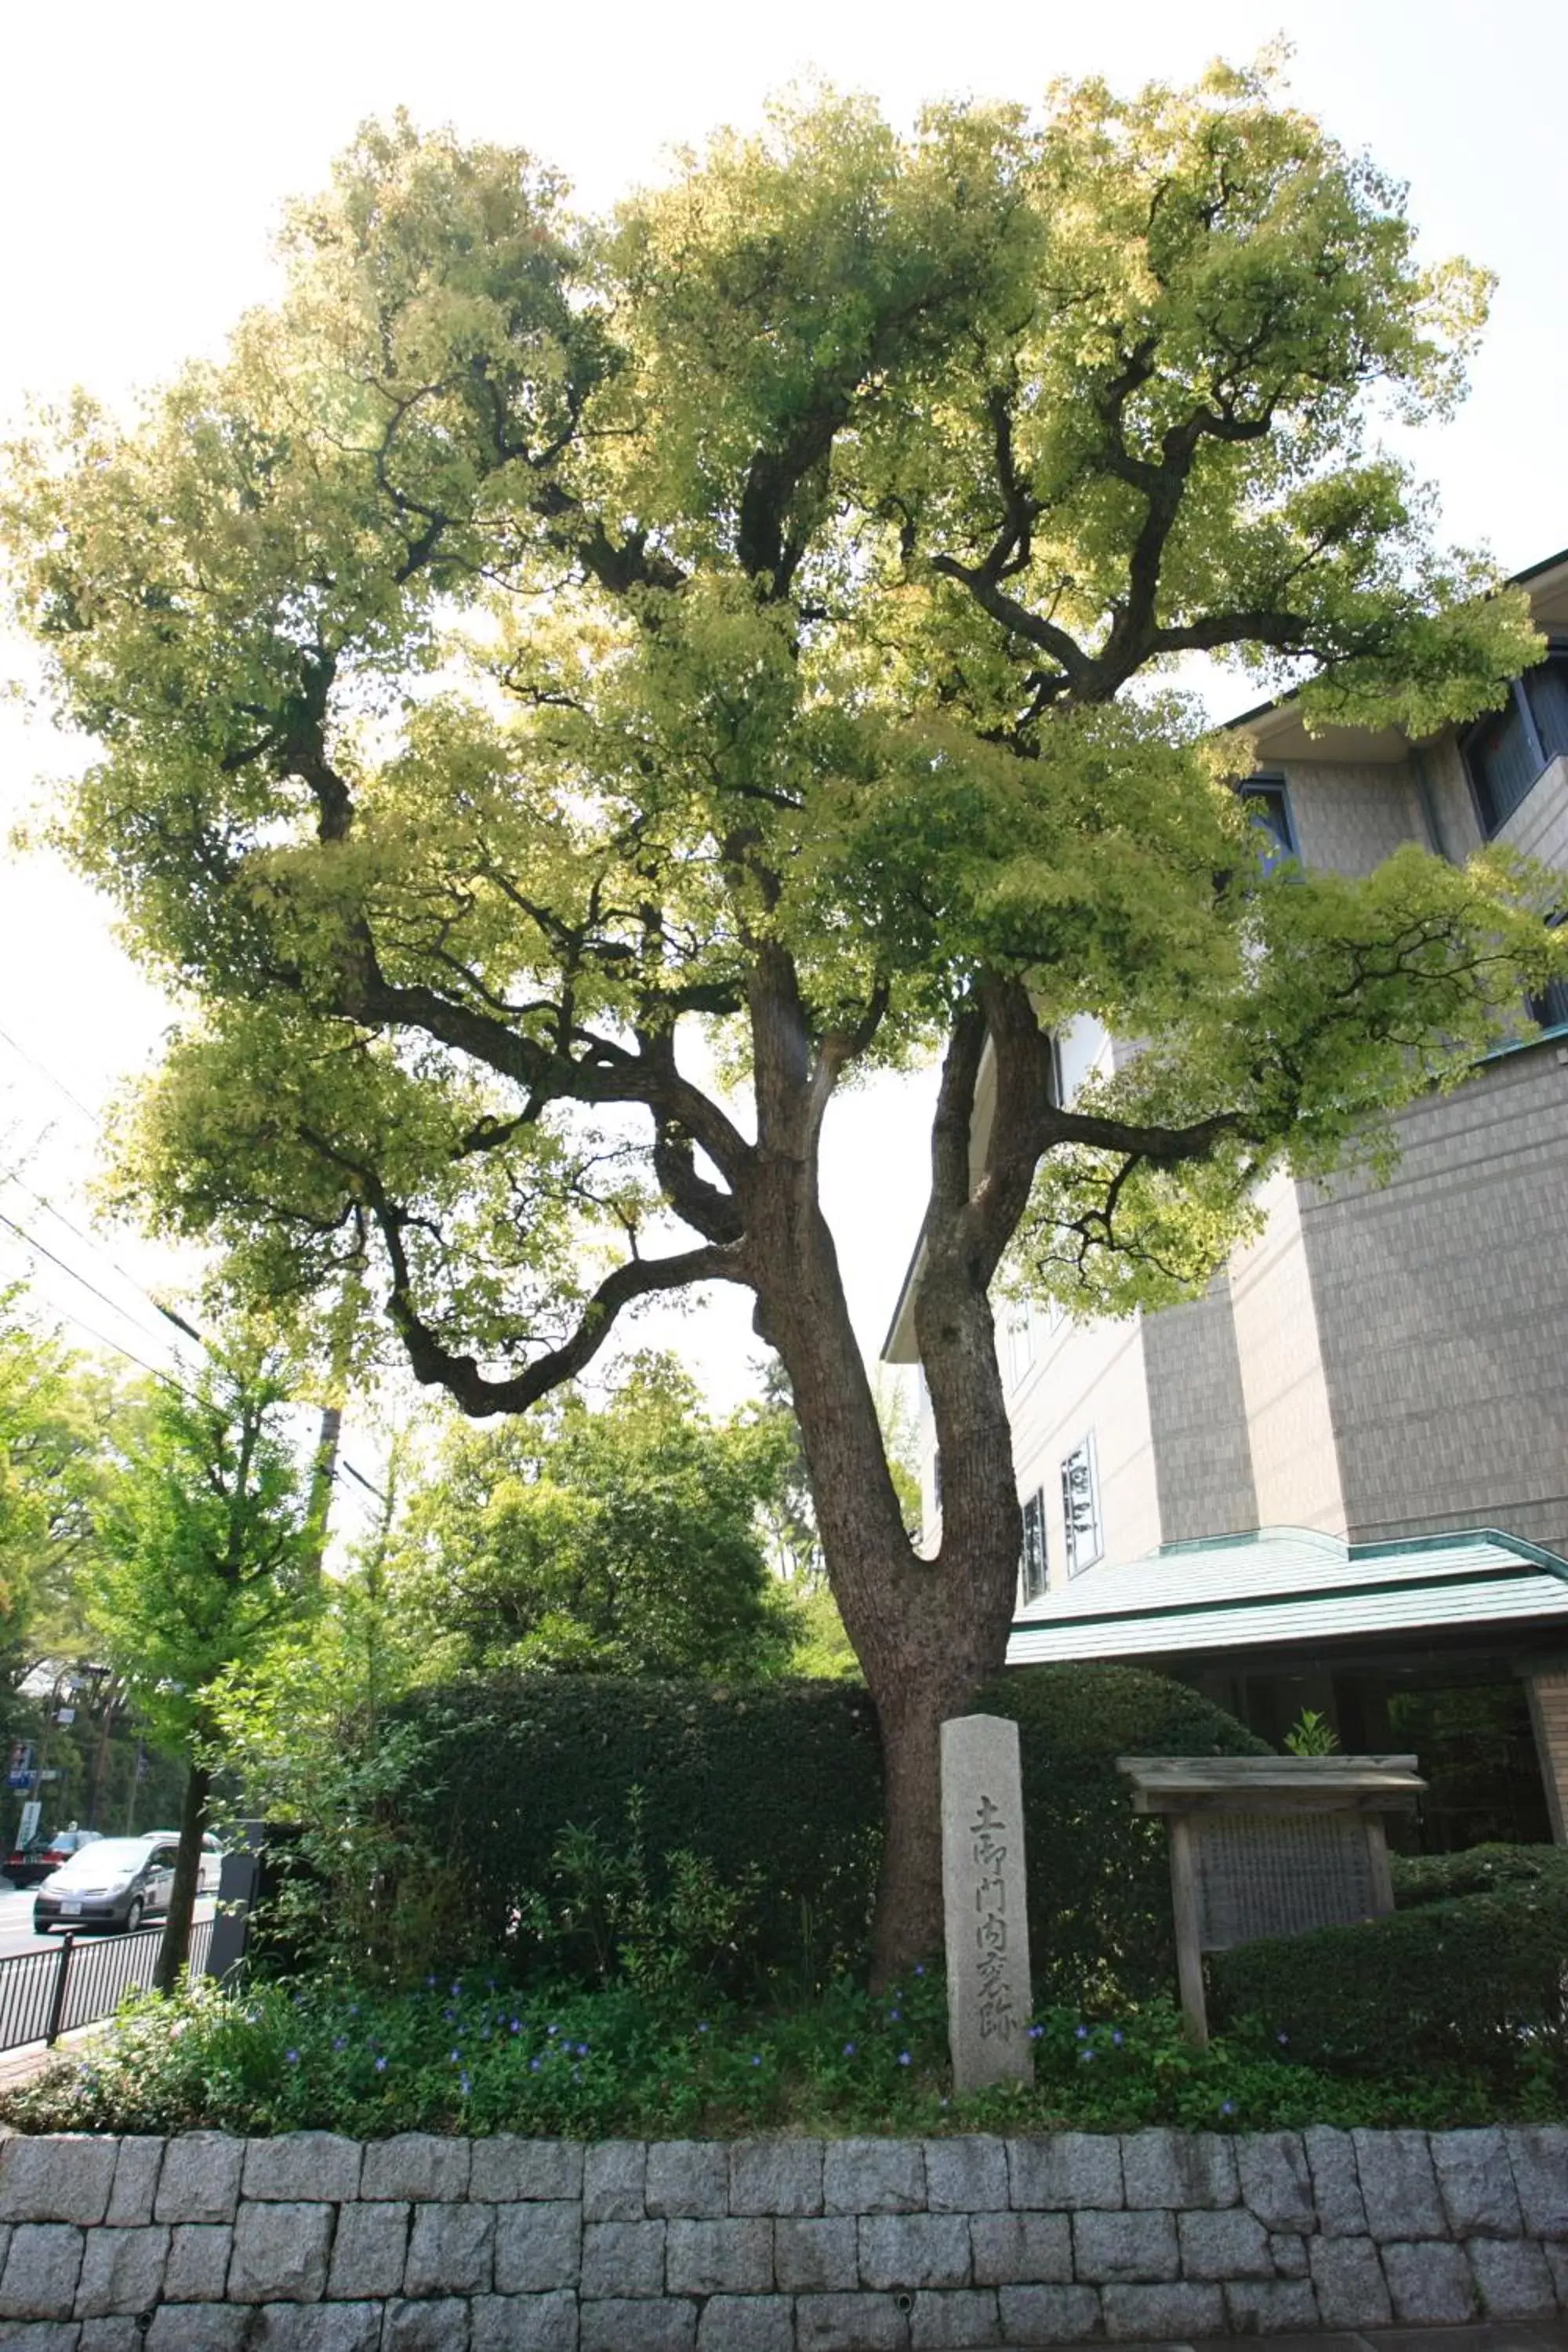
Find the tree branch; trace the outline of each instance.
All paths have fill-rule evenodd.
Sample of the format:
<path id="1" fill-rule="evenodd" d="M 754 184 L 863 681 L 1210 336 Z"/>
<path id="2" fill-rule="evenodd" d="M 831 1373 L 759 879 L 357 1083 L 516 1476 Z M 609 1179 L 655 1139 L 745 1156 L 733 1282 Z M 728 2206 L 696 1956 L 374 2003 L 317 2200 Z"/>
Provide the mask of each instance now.
<path id="1" fill-rule="evenodd" d="M 481 1373 L 475 1358 L 448 1349 L 413 1304 L 406 1255 L 402 1244 L 402 1217 L 384 1197 L 371 1203 L 386 1249 L 393 1277 L 387 1307 L 420 1385 L 442 1387 L 466 1412 L 474 1417 L 521 1412 L 585 1369 L 603 1346 L 620 1313 L 638 1297 L 671 1291 L 705 1280 L 725 1280 L 750 1286 L 738 1252 L 711 1245 L 657 1260 L 632 1260 L 616 1268 L 592 1295 L 570 1339 L 539 1357 L 521 1372 L 497 1381 Z"/>

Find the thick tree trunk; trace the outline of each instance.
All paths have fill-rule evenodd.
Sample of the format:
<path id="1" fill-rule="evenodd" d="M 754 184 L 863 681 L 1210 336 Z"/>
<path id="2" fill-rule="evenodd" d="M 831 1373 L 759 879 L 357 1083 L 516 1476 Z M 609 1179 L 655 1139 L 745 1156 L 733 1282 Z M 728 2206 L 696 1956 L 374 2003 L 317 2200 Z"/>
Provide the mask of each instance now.
<path id="1" fill-rule="evenodd" d="M 212 1775 L 206 1769 L 193 1763 L 188 1770 L 184 1799 L 178 1853 L 171 1898 L 154 1974 L 154 1989 L 166 1994 L 174 1991 L 188 1952 L 195 1906 L 198 1888 L 203 1834 L 205 1829 Z"/>
<path id="2" fill-rule="evenodd" d="M 921 1337 L 943 1450 L 947 1525 L 939 1558 L 921 1559 L 909 1539 L 889 1473 L 871 1387 L 848 1313 L 835 1244 L 817 1200 L 816 1138 L 826 1091 L 805 1066 L 787 979 L 753 993 L 760 1118 L 758 1159 L 746 1204 L 747 1242 L 757 1276 L 759 1327 L 782 1356 L 791 1382 L 829 1580 L 877 1709 L 884 1758 L 886 1838 L 873 1925 L 873 1981 L 883 1984 L 939 1950 L 942 1939 L 939 1729 L 1003 1664 L 1016 1585 L 1020 1526 L 1008 1430 L 983 1267 L 973 1249 L 935 1256 L 921 1288 Z"/>

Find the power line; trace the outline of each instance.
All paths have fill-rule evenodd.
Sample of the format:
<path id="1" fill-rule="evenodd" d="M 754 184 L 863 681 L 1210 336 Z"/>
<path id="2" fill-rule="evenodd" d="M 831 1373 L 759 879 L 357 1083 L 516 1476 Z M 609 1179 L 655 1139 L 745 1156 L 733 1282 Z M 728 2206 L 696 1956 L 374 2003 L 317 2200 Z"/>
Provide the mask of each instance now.
<path id="1" fill-rule="evenodd" d="M 173 1386 L 193 1402 L 196 1402 L 194 1392 L 187 1389 L 169 1372 L 152 1366 L 121 1343 L 109 1338 L 67 1307 L 58 1310 L 66 1321 L 96 1343 L 124 1358 L 154 1379 Z"/>
<path id="2" fill-rule="evenodd" d="M 152 1365 L 121 1342 L 109 1338 L 69 1309 L 62 1307 L 58 1311 L 65 1320 L 88 1338 L 135 1365 L 152 1378 L 172 1387 L 192 1402 L 198 1404 L 202 1402 L 197 1393 L 170 1371 Z M 383 1490 L 375 1486 L 351 1464 L 344 1461 L 340 1465 L 341 1471 L 383 1503 L 387 1499 Z"/>
<path id="3" fill-rule="evenodd" d="M 100 1123 L 100 1114 L 89 1109 L 47 1066 L 22 1045 L 5 1029 L 0 1028 L 0 1039 L 21 1059 L 36 1070 L 86 1119 L 96 1129 Z"/>
<path id="4" fill-rule="evenodd" d="M 162 1338 L 161 1334 L 153 1332 L 100 1287 L 0 1210 L 0 1224 L 5 1226 L 28 1247 L 37 1252 L 135 1328 L 150 1338 Z"/>
<path id="5" fill-rule="evenodd" d="M 5 1180 L 16 1183 L 39 1207 L 55 1218 L 88 1247 L 96 1250 L 129 1286 L 138 1291 L 161 1316 L 205 1349 L 208 1345 L 201 1332 L 181 1314 L 160 1300 L 49 1201 L 35 1192 L 13 1171 Z M 132 1328 L 156 1339 L 163 1335 L 153 1332 L 72 1266 L 0 1212 L 0 1220 L 28 1246 L 37 1250 L 129 1323 Z M 0 1040 L 39 1073 L 95 1129 L 101 1122 L 42 1061 L 26 1050 L 5 1030 L 0 1027 Z M 341 1470 L 380 1501 L 387 1500 L 383 1491 L 344 1459 Z M 130 1350 L 120 1347 L 117 1351 L 147 1371 L 152 1370 Z M 101 1345 L 116 1346 L 93 1332 Z"/>
<path id="6" fill-rule="evenodd" d="M 101 1242 L 75 1223 L 48 1198 L 37 1193 L 15 1169 L 0 1180 L 20 1188 L 36 1205 L 57 1221 L 81 1244 L 104 1260 L 120 1278 L 143 1297 L 159 1312 L 192 1338 L 200 1338 L 188 1323 L 153 1294 L 142 1282 L 114 1258 Z"/>

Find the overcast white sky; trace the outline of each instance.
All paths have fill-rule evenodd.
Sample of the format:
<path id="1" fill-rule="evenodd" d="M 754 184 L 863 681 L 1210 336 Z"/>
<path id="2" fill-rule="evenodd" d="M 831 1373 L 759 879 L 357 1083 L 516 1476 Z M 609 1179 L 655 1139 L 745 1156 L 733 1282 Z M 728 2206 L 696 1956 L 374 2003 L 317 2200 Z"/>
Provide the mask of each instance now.
<path id="1" fill-rule="evenodd" d="M 1343 139 L 1406 180 L 1430 255 L 1461 249 L 1500 274 L 1493 320 L 1467 409 L 1420 453 L 1441 490 L 1446 532 L 1520 568 L 1568 542 L 1568 314 L 1562 255 L 1562 109 L 1568 79 L 1568 16 L 1544 0 L 1127 0 L 1108 8 L 808 0 L 761 9 L 684 0 L 546 8 L 466 0 L 276 0 L 248 8 L 205 0 L 79 0 L 68 10 L 11 0 L 1 11 L 0 216 L 5 293 L 0 420 L 79 382 L 117 403 L 220 344 L 232 320 L 275 284 L 268 239 L 284 199 L 314 187 L 363 117 L 405 104 L 419 121 L 523 145 L 563 167 L 591 205 L 657 173 L 670 145 L 756 116 L 768 91 L 809 72 L 878 94 L 897 120 L 941 93 L 1033 99 L 1054 75 L 1100 72 L 1119 85 L 1194 74 L 1214 54 L 1245 58 L 1282 31 L 1295 45 L 1293 91 Z M 0 1280 L 30 1265 L 56 1312 L 161 1363 L 154 1314 L 129 1281 L 178 1278 L 132 1234 L 89 1244 L 38 1206 L 40 1195 L 80 1226 L 97 1113 L 116 1082 L 153 1057 L 168 1012 L 121 954 L 95 900 L 46 856 L 5 854 L 0 868 L 0 1169 L 27 1150 L 26 1184 L 0 1189 L 0 1214 L 23 1225 L 109 1296 L 101 1300 L 0 1229 Z M 884 1327 L 919 1217 L 924 1176 L 919 1101 L 889 1081 L 841 1106 L 830 1130 L 826 1181 L 862 1338 L 873 1348 Z M 0 822 L 14 820 L 79 751 L 0 711 Z M 751 1343 L 733 1299 L 677 1328 L 719 1394 L 744 1390 Z M 22 660 L 0 640 L 0 670 Z"/>

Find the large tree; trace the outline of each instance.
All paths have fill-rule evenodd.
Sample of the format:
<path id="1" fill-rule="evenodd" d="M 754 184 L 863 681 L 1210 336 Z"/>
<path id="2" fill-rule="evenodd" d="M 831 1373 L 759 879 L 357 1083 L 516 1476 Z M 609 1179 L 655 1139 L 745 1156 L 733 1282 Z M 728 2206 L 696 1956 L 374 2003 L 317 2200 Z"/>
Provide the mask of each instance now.
<path id="1" fill-rule="evenodd" d="M 1425 496 L 1376 440 L 1380 415 L 1440 417 L 1458 396 L 1488 289 L 1472 268 L 1421 267 L 1398 190 L 1249 74 L 1217 69 L 1193 91 L 1059 88 L 1044 109 L 937 107 L 902 138 L 864 103 L 826 98 L 712 146 L 605 223 L 574 217 L 557 178 L 518 152 L 371 127 L 287 229 L 288 293 L 122 429 L 85 402 L 16 454 L 6 503 L 23 618 L 45 646 L 63 710 L 100 746 L 64 824 L 77 857 L 117 898 L 132 941 L 190 1008 L 128 1140 L 127 1185 L 158 1221 L 225 1238 L 237 1277 L 275 1299 L 326 1294 L 367 1267 L 416 1375 L 478 1416 L 522 1412 L 585 1367 L 637 1302 L 712 1282 L 741 1286 L 789 1372 L 828 1575 L 879 1713 L 889 1801 L 875 1958 L 895 1969 L 940 1935 L 938 1730 L 1004 1658 L 1021 1529 L 990 1298 L 1008 1265 L 1095 1308 L 1175 1296 L 1217 1263 L 1271 1166 L 1325 1171 L 1399 1101 L 1460 1071 L 1551 961 L 1533 884 L 1489 859 L 1461 871 L 1407 851 L 1366 882 L 1262 874 L 1233 787 L 1242 743 L 1209 738 L 1168 677 L 1184 656 L 1228 656 L 1324 716 L 1432 728 L 1489 704 L 1537 648 L 1521 604 L 1478 562 L 1436 551 Z M 942 1546 L 922 1559 L 907 1535 L 817 1188 L 823 1121 L 857 1071 L 941 1055 L 916 1318 L 942 1464 Z M 1146 1047 L 1071 1104 L 1056 1098 L 1051 1033 L 1081 1014 Z"/>

